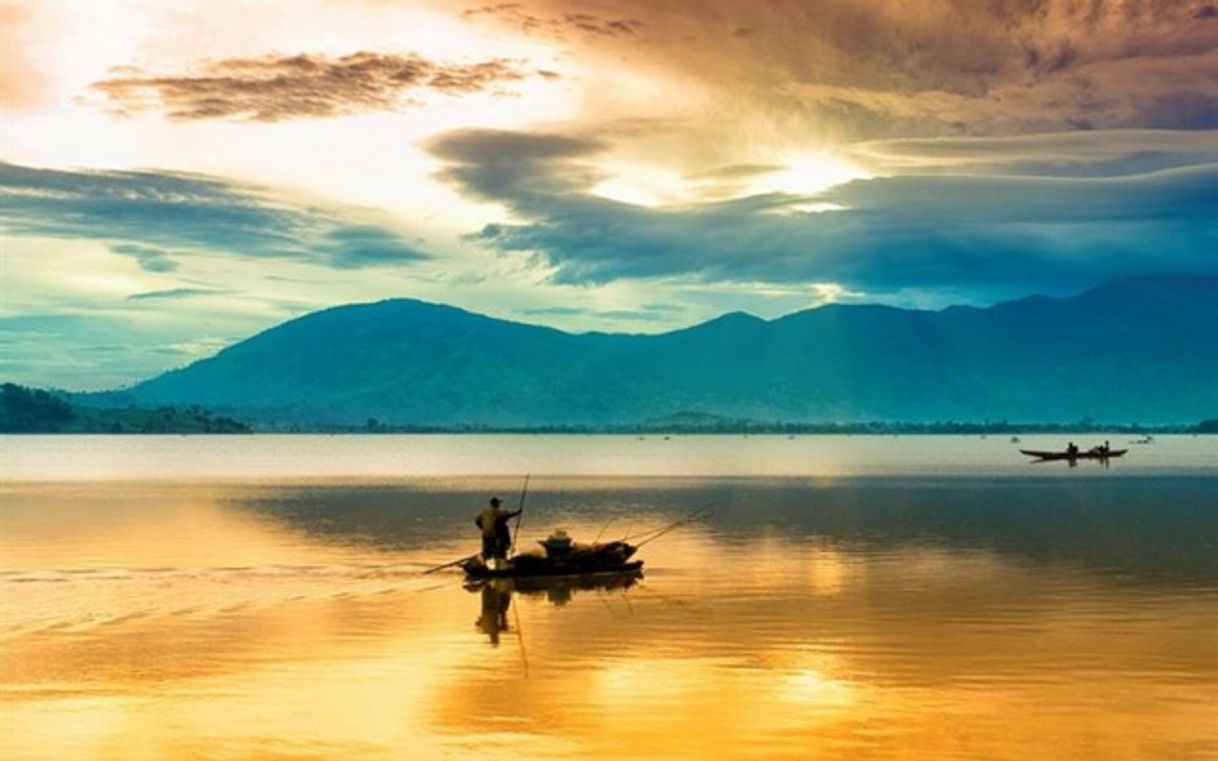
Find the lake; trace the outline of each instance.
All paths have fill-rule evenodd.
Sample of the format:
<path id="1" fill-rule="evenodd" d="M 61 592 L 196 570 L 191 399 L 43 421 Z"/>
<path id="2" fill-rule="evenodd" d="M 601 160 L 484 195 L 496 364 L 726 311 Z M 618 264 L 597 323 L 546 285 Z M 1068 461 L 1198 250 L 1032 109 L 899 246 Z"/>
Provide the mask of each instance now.
<path id="1" fill-rule="evenodd" d="M 1030 463 L 1016 448 L 1062 448 L 1067 436 L 844 436 L 260 436 L 5 436 L 0 445 L 0 746 L 5 759 L 461 759 L 489 755 L 558 759 L 653 758 L 1213 759 L 1218 751 L 1218 438 L 1163 435 L 1147 446 L 1109 437 L 1130 454 L 1106 463 Z M 643 577 L 469 586 L 458 571 L 420 572 L 478 549 L 472 518 L 493 493 L 516 505 L 525 473 L 532 473 L 520 537 L 531 542 L 560 527 L 582 540 L 637 535 L 709 506 L 711 515 L 642 547 Z M 1071 436 L 1086 449 L 1100 437 Z"/>

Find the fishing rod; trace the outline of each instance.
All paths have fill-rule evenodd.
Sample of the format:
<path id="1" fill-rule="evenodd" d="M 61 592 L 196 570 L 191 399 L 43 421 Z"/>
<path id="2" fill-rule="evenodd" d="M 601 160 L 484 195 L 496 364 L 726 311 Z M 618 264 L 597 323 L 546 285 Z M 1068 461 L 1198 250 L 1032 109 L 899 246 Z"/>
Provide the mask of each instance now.
<path id="1" fill-rule="evenodd" d="M 678 520 L 661 528 L 641 533 L 637 535 L 624 537 L 623 541 L 640 537 L 648 537 L 634 546 L 640 548 L 649 542 L 679 527 L 702 519 L 708 516 L 711 512 L 711 507 L 706 507 L 692 514 Z"/>
<path id="2" fill-rule="evenodd" d="M 667 531 L 673 528 L 699 519 L 708 515 L 711 511 L 711 506 L 708 505 L 682 517 L 672 523 L 657 528 L 635 533 L 628 533 L 622 537 L 622 541 L 636 539 Z"/>
<path id="3" fill-rule="evenodd" d="M 663 530 L 658 532 L 635 545 L 635 549 L 640 549 L 648 543 L 659 538 L 670 531 L 675 529 L 692 521 L 683 521 L 668 527 Z M 697 516 L 700 518 L 703 516 Z"/>
<path id="4" fill-rule="evenodd" d="M 610 525 L 614 522 L 615 518 L 611 517 L 604 525 L 598 533 L 593 540 L 593 544 L 595 544 L 599 541 L 601 537 Z"/>
<path id="5" fill-rule="evenodd" d="M 513 550 L 516 546 L 523 514 L 524 506 L 530 478 L 530 474 L 526 474 L 524 484 L 520 498 L 516 523 L 509 551 Z"/>

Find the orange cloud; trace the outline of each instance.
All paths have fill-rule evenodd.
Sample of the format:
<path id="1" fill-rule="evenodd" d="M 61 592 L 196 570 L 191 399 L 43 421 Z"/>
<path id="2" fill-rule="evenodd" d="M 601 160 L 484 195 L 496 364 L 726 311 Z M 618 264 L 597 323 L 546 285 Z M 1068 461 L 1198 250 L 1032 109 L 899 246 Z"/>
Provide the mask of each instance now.
<path id="1" fill-rule="evenodd" d="M 198 73 L 170 76 L 151 75 L 139 70 L 122 70 L 122 74 L 92 85 L 123 113 L 158 109 L 174 119 L 241 119 L 271 122 L 302 118 L 323 118 L 376 110 L 389 110 L 411 105 L 411 93 L 427 91 L 456 95 L 492 90 L 505 83 L 518 82 L 534 75 L 520 68 L 520 62 L 499 58 L 471 64 L 441 64 L 414 54 L 390 54 L 359 52 L 337 58 L 305 54 L 292 56 L 226 60 L 206 66 Z"/>
<path id="2" fill-rule="evenodd" d="M 631 67 L 644 66 L 703 84 L 716 92 L 725 114 L 766 112 L 782 122 L 784 131 L 813 132 L 837 142 L 869 137 L 953 134 L 992 134 L 1061 129 L 1149 127 L 1192 129 L 1218 127 L 1218 5 L 1205 1 L 1147 0 L 1109 4 L 1062 0 L 980 3 L 970 0 L 931 0 L 912 4 L 904 0 L 819 0 L 813 4 L 768 0 L 746 3 L 725 0 L 677 0 L 660 4 L 639 0 L 609 0 L 598 5 L 598 20 L 629 19 L 631 34 L 567 35 L 568 43 L 618 52 Z M 542 36 L 556 36 L 568 5 L 557 0 L 535 0 L 476 9 L 465 17 L 491 19 Z"/>

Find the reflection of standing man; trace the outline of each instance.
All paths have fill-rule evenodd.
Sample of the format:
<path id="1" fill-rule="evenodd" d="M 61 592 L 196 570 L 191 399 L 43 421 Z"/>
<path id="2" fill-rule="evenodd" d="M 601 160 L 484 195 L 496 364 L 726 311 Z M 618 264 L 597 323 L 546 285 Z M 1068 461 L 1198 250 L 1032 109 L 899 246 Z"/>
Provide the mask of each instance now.
<path id="1" fill-rule="evenodd" d="M 508 630 L 507 615 L 511 602 L 511 591 L 505 587 L 500 589 L 494 582 L 487 582 L 481 586 L 481 614 L 476 623 L 479 629 L 488 635 L 492 645 L 497 645 L 499 641 L 499 633 Z"/>
<path id="2" fill-rule="evenodd" d="M 482 549 L 481 554 L 484 559 L 490 561 L 494 569 L 501 568 L 511 545 L 511 537 L 508 521 L 513 517 L 519 515 L 521 511 L 509 512 L 500 509 L 501 501 L 498 497 L 492 497 L 487 508 L 481 511 L 475 519 L 475 525 L 479 527 L 482 533 Z"/>

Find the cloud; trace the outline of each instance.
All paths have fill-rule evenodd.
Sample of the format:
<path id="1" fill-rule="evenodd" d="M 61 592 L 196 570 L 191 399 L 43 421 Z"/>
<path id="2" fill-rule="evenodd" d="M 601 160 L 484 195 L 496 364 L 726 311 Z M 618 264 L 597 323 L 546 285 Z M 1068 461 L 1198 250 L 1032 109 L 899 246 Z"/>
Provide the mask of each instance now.
<path id="1" fill-rule="evenodd" d="M 161 250 L 133 244 L 120 244 L 111 246 L 110 250 L 114 253 L 135 258 L 141 268 L 148 272 L 161 273 L 176 271 L 180 265 Z"/>
<path id="2" fill-rule="evenodd" d="M 333 228 L 323 233 L 317 249 L 329 252 L 331 260 L 336 267 L 347 269 L 375 266 L 390 265 L 402 261 L 403 253 L 408 251 L 416 253 L 414 258 L 423 258 L 410 246 L 413 245 L 397 233 L 372 225 L 347 225 Z"/>
<path id="3" fill-rule="evenodd" d="M 410 263 L 429 258 L 393 230 L 375 225 L 351 222 L 352 210 L 305 207 L 278 200 L 260 189 L 206 176 L 146 171 L 69 171 L 32 168 L 0 162 L 0 223 L 10 234 L 104 240 L 117 253 L 135 257 L 146 271 L 171 271 L 176 263 L 161 251 L 168 249 L 179 253 L 208 251 L 255 258 L 289 258 L 342 269 Z"/>
<path id="4" fill-rule="evenodd" d="M 673 312 L 680 312 L 680 308 L 672 305 L 648 304 L 636 309 L 611 309 L 607 310 L 563 305 L 555 306 L 521 308 L 516 311 L 520 314 L 529 316 L 552 317 L 587 317 L 612 321 L 645 322 L 669 320 Z"/>
<path id="5" fill-rule="evenodd" d="M 442 175 L 468 196 L 505 204 L 515 219 L 488 224 L 470 237 L 502 252 L 523 252 L 547 269 L 555 283 L 603 283 L 623 279 L 678 277 L 708 282 L 837 283 L 852 289 L 962 288 L 1001 293 L 1086 285 L 1111 276 L 1168 270 L 1189 271 L 1218 269 L 1212 252 L 1218 249 L 1218 163 L 1112 177 L 1076 177 L 945 174 L 890 177 L 852 182 L 813 196 L 772 193 L 675 208 L 647 208 L 596 197 L 589 191 L 602 174 L 593 164 L 605 147 L 594 141 L 560 135 L 464 130 L 436 139 L 430 149 L 451 164 Z M 798 211 L 808 206 L 841 209 L 816 214 Z M 1112 157 L 1119 151 L 1092 149 L 1094 154 Z"/>
<path id="6" fill-rule="evenodd" d="M 256 329 L 238 316 L 201 306 L 192 308 L 187 303 L 177 303 L 151 320 L 137 302 L 131 302 L 127 310 L 80 313 L 50 312 L 0 316 L 0 378 L 27 385 L 89 391 L 117 388 L 159 373 L 170 366 L 205 357 Z M 199 324 L 207 324 L 208 333 L 200 334 Z M 144 304 L 150 308 L 155 301 Z"/>
<path id="7" fill-rule="evenodd" d="M 40 65 L 44 56 L 38 43 L 39 35 L 52 25 L 46 10 L 20 5 L 5 0 L 0 2 L 0 50 L 3 54 L 0 70 L 0 107 L 13 110 L 21 110 L 40 105 L 45 98 L 45 94 L 40 91 L 46 86 L 47 78 Z"/>
<path id="8" fill-rule="evenodd" d="M 165 357 L 153 355 L 152 349 L 165 346 L 166 338 L 152 323 L 123 316 L 92 316 L 53 313 L 0 316 L 0 378 L 38 387 L 50 386 L 80 390 L 96 390 L 113 387 L 164 370 Z"/>
<path id="9" fill-rule="evenodd" d="M 776 164 L 731 164 L 689 174 L 689 179 L 706 180 L 725 180 L 729 181 L 751 179 L 763 175 L 781 171 L 787 167 Z"/>
<path id="10" fill-rule="evenodd" d="M 415 55 L 360 52 L 336 58 L 305 54 L 292 56 L 226 60 L 206 65 L 198 72 L 175 75 L 156 75 L 137 69 L 121 69 L 114 76 L 91 86 L 122 114 L 156 110 L 178 120 L 229 119 L 270 122 L 292 119 L 334 117 L 369 111 L 392 110 L 412 105 L 411 95 L 425 91 L 454 95 L 496 90 L 499 86 L 533 77 L 514 60 L 493 59 L 471 64 L 442 64 Z"/>
<path id="11" fill-rule="evenodd" d="M 1218 130 L 1194 131 L 1164 130 L 1121 130 L 1105 132 L 1088 131 L 978 138 L 899 139 L 858 143 L 848 147 L 850 158 L 881 173 L 939 171 L 1050 176 L 1119 176 L 1201 164 L 1218 163 Z"/>
<path id="12" fill-rule="evenodd" d="M 802 3 L 774 0 L 743 3 L 726 0 L 606 0 L 598 5 L 598 14 L 636 20 L 646 32 L 646 45 L 635 45 L 631 37 L 589 36 L 573 42 L 627 54 L 653 71 L 668 71 L 675 81 L 700 84 L 728 112 L 765 113 L 787 132 L 794 128 L 835 141 L 907 135 L 1003 134 L 1015 131 L 1145 127 L 1184 129 L 1218 127 L 1218 23 L 1213 4 L 1189 0 L 1140 0 L 1115 4 L 1074 0 L 1014 0 L 1010 2 L 874 0 L 824 0 Z M 560 15 L 567 4 L 561 0 L 532 0 L 498 13 L 528 30 L 549 34 L 544 20 Z"/>
<path id="13" fill-rule="evenodd" d="M 536 15 L 529 12 L 521 3 L 501 3 L 472 8 L 461 13 L 462 17 L 471 20 L 490 18 L 528 33 L 542 35 L 557 39 L 567 39 L 572 33 L 592 37 L 610 38 L 619 37 L 634 37 L 645 27 L 645 23 L 635 18 L 607 16 L 584 11 L 556 13 L 552 15 Z"/>
<path id="14" fill-rule="evenodd" d="M 142 292 L 129 295 L 127 299 L 133 301 L 164 300 L 177 300 L 199 296 L 204 296 L 227 293 L 228 291 L 209 288 L 184 288 Z"/>
<path id="15" fill-rule="evenodd" d="M 556 134 L 470 129 L 450 132 L 431 142 L 428 147 L 433 154 L 449 161 L 449 167 L 439 175 L 481 200 L 499 201 L 508 198 L 519 204 L 583 190 L 602 179 L 602 175 L 586 166 L 569 160 L 593 155 L 606 147 L 600 141 L 584 137 Z"/>

